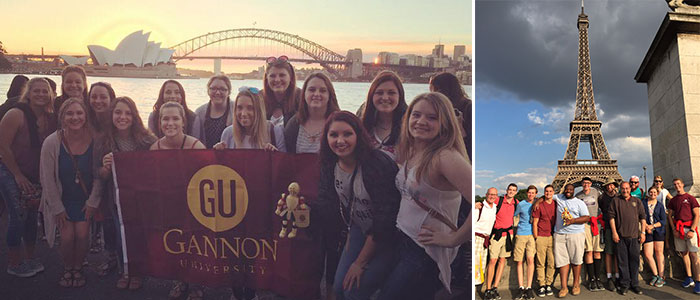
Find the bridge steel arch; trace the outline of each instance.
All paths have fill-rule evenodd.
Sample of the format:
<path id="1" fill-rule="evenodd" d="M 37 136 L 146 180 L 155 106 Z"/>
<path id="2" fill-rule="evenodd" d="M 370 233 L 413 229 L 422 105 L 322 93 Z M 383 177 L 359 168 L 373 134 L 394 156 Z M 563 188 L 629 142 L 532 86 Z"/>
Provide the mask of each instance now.
<path id="1" fill-rule="evenodd" d="M 337 53 L 312 41 L 299 36 L 275 30 L 252 28 L 243 28 L 241 29 L 233 29 L 204 34 L 175 45 L 170 48 L 175 50 L 173 56 L 179 57 L 176 61 L 184 58 L 194 52 L 213 44 L 232 39 L 251 38 L 265 39 L 275 41 L 292 47 L 300 51 L 315 60 L 330 73 L 336 76 L 340 76 L 340 71 L 344 66 L 346 59 L 344 56 Z"/>

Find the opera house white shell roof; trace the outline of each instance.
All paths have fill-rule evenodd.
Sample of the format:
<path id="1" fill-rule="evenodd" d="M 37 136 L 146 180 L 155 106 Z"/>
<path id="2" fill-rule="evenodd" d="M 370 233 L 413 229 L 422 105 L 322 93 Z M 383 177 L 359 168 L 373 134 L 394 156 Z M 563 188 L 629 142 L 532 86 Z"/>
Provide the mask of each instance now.
<path id="1" fill-rule="evenodd" d="M 159 43 L 148 41 L 150 33 L 145 33 L 141 30 L 128 35 L 118 45 L 114 51 L 98 45 L 89 45 L 88 47 L 93 63 L 97 65 L 131 65 L 139 67 L 150 66 L 154 66 L 163 63 L 168 63 L 174 53 L 174 49 L 161 48 Z"/>

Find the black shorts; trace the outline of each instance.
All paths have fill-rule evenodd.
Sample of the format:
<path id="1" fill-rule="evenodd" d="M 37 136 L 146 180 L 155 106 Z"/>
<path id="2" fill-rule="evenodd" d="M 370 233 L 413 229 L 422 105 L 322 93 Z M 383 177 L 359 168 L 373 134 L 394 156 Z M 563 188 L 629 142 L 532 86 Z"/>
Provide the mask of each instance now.
<path id="1" fill-rule="evenodd" d="M 664 233 L 660 233 L 655 230 L 655 231 L 652 232 L 652 234 L 646 234 L 645 241 L 644 243 L 660 241 L 665 241 L 665 231 Z"/>

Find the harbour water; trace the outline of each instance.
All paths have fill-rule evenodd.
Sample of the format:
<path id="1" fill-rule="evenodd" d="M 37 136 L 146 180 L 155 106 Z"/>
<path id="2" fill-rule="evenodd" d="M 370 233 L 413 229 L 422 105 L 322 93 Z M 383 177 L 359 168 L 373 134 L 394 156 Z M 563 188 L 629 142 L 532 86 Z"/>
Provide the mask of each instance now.
<path id="1" fill-rule="evenodd" d="M 124 78 L 105 77 L 88 77 L 88 86 L 94 82 L 103 81 L 110 83 L 118 96 L 127 96 L 133 99 L 137 104 L 140 116 L 145 123 L 149 114 L 152 110 L 161 86 L 165 79 Z M 335 82 L 334 86 L 341 110 L 355 112 L 366 98 L 370 82 Z M 193 110 L 208 101 L 206 85 L 208 81 L 207 77 L 199 79 L 179 79 L 185 90 L 188 107 Z M 407 104 L 417 95 L 429 91 L 428 84 L 405 83 L 404 87 Z M 232 99 L 236 95 L 238 88 L 242 86 L 256 87 L 262 89 L 262 80 L 232 80 Z M 7 91 L 15 74 L 0 74 L 0 103 L 4 102 Z M 61 80 L 60 76 L 53 76 L 47 76 L 59 84 L 58 91 L 59 96 Z M 464 86 L 466 92 L 471 96 L 471 86 Z M 301 88 L 304 81 L 297 81 L 297 86 Z M 30 78 L 44 75 L 25 75 Z"/>

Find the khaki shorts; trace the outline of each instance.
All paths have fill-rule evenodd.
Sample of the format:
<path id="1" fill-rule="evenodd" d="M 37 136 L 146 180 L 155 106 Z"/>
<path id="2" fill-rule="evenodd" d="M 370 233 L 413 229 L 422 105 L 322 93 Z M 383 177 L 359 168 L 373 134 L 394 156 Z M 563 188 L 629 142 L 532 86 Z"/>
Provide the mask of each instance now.
<path id="1" fill-rule="evenodd" d="M 589 251 L 598 252 L 603 252 L 603 247 L 601 247 L 600 241 L 601 237 L 601 233 L 595 236 L 592 235 L 592 231 L 590 226 L 589 224 L 585 224 L 585 252 L 591 252 Z"/>
<path id="2" fill-rule="evenodd" d="M 696 233 L 692 233 L 692 235 L 691 239 L 681 239 L 674 236 L 674 243 L 676 251 L 681 252 L 692 252 L 696 253 L 699 251 L 698 244 L 698 238 Z M 689 228 L 684 228 L 684 231 L 687 236 L 689 230 Z"/>
<path id="3" fill-rule="evenodd" d="M 507 258 L 511 256 L 511 252 L 510 251 L 506 251 L 506 245 L 507 235 L 506 235 L 502 237 L 497 241 L 494 236 L 490 239 L 489 246 L 489 255 L 490 259 L 494 259 L 504 257 L 502 258 Z"/>
<path id="4" fill-rule="evenodd" d="M 528 257 L 534 257 L 536 253 L 536 249 L 535 240 L 532 235 L 516 235 L 515 240 L 515 244 L 513 253 L 514 261 L 518 262 L 523 261 L 523 256 L 525 255 Z"/>
<path id="5" fill-rule="evenodd" d="M 553 235 L 555 264 L 556 268 L 568 265 L 568 264 L 579 265 L 583 264 L 583 260 L 585 244 L 585 233 L 567 234 L 560 234 L 556 233 Z"/>

